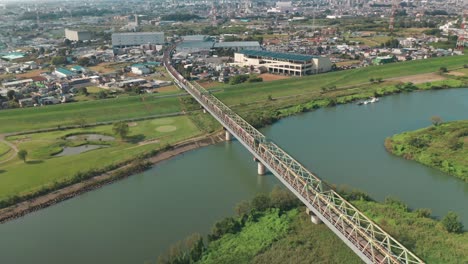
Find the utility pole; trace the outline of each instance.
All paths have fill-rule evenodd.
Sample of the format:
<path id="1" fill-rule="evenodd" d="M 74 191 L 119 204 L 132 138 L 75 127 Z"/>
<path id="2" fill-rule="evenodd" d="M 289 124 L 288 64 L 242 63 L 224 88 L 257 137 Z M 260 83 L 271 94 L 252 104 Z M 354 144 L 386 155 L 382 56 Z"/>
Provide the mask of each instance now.
<path id="1" fill-rule="evenodd" d="M 457 43 L 456 45 L 457 49 L 463 51 L 465 46 L 465 41 L 468 34 L 467 33 L 466 21 L 468 16 L 468 10 L 464 10 L 462 14 L 462 20 L 460 29 L 461 29 L 459 34 L 458 35 Z"/>
<path id="2" fill-rule="evenodd" d="M 390 34 L 393 35 L 394 31 L 395 17 L 398 4 L 398 0 L 393 0 L 392 3 L 392 7 L 390 19 L 389 26 Z"/>

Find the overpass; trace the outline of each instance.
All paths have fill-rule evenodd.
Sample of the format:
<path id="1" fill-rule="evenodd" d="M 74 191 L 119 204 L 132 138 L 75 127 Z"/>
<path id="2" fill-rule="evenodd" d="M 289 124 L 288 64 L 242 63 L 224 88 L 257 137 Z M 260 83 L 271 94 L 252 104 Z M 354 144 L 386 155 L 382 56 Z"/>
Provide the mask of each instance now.
<path id="1" fill-rule="evenodd" d="M 208 111 L 214 118 L 222 124 L 226 131 L 226 139 L 230 140 L 232 136 L 236 137 L 241 144 L 251 152 L 258 164 L 258 174 L 265 174 L 267 168 L 272 173 L 293 193 L 307 206 L 307 212 L 311 215 L 311 219 L 315 224 L 322 222 L 329 228 L 366 263 L 400 263 L 411 264 L 424 262 L 352 205 L 319 178 L 308 170 L 286 152 L 266 137 L 208 91 L 196 83 L 192 83 L 183 78 L 172 65 L 171 58 L 172 49 L 166 50 L 164 57 L 164 64 L 174 81 L 180 88 L 185 90 L 202 105 L 204 111 Z"/>

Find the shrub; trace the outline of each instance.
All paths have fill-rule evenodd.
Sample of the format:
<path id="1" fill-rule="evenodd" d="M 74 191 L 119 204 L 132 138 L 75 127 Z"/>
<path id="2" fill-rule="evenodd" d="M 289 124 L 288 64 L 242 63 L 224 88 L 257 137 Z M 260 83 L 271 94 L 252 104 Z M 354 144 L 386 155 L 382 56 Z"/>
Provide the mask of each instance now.
<path id="1" fill-rule="evenodd" d="M 258 194 L 253 198 L 253 199 L 251 203 L 252 209 L 258 211 L 264 211 L 270 207 L 271 205 L 271 201 L 270 197 L 266 194 L 262 193 Z"/>
<path id="2" fill-rule="evenodd" d="M 461 233 L 463 229 L 463 225 L 461 222 L 459 217 L 455 212 L 449 211 L 447 215 L 442 219 L 442 223 L 446 230 L 451 233 Z"/>
<path id="3" fill-rule="evenodd" d="M 415 213 L 416 213 L 418 217 L 423 218 L 429 218 L 431 216 L 432 212 L 430 209 L 426 208 L 421 208 L 416 210 L 415 209 Z"/>

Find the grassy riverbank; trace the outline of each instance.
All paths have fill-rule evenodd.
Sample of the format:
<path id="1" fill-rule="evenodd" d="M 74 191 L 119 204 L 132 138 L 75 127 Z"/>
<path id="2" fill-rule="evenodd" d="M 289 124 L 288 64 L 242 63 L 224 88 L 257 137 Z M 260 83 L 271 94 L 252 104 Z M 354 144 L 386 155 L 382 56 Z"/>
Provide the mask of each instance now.
<path id="1" fill-rule="evenodd" d="M 398 134 L 386 139 L 385 146 L 388 151 L 394 154 L 408 159 L 417 161 L 423 164 L 440 170 L 468 182 L 468 119 L 462 121 L 450 122 L 413 131 Z"/>
<path id="2" fill-rule="evenodd" d="M 177 117 L 163 118 L 130 123 L 130 132 L 125 140 L 116 139 L 108 141 L 98 140 L 99 139 L 89 140 L 83 138 L 67 139 L 68 135 L 83 134 L 95 134 L 113 136 L 112 125 L 107 125 L 85 128 L 63 130 L 6 137 L 7 140 L 15 145 L 20 149 L 28 150 L 28 157 L 25 163 L 16 157 L 12 160 L 0 165 L 0 202 L 15 197 L 25 196 L 64 182 L 70 181 L 74 178 L 95 171 L 99 171 L 106 167 L 114 168 L 119 164 L 124 164 L 139 157 L 166 147 L 166 146 L 206 133 L 201 130 L 186 116 Z M 53 156 L 67 147 L 85 146 L 83 145 L 100 145 L 102 148 L 64 156 Z"/>
<path id="3" fill-rule="evenodd" d="M 265 108 L 277 111 L 278 110 L 290 111 L 289 107 L 298 106 L 302 108 L 304 104 L 319 105 L 326 105 L 331 98 L 344 101 L 352 97 L 356 98 L 373 96 L 375 92 L 383 94 L 391 92 L 393 86 L 399 82 L 399 77 L 437 72 L 443 66 L 452 69 L 462 68 L 466 63 L 468 56 L 458 56 L 444 57 L 376 66 L 309 76 L 301 78 L 293 78 L 269 82 L 224 86 L 222 90 L 216 93 L 217 97 L 240 113 L 245 114 Z M 0 133 L 7 133 L 69 125 L 80 123 L 92 123 L 144 117 L 161 114 L 179 112 L 181 108 L 176 97 L 167 97 L 156 95 L 145 95 L 143 96 L 130 96 L 111 99 L 81 102 L 35 108 L 4 110 L 0 111 Z M 370 78 L 392 78 L 382 83 L 369 83 Z M 452 87 L 463 86 L 466 81 L 456 79 L 456 83 L 448 85 Z M 432 82 L 430 86 L 435 86 L 437 82 Z M 462 77 L 451 76 L 453 79 Z"/>
<path id="4" fill-rule="evenodd" d="M 192 240 L 187 240 L 185 244 L 179 243 L 170 248 L 168 253 L 159 258 L 158 263 L 189 263 L 188 261 L 175 262 L 176 259 L 183 260 L 195 256 L 200 263 L 299 263 L 331 263 L 362 263 L 360 259 L 337 237 L 324 224 L 318 225 L 311 224 L 309 216 L 304 213 L 304 207 L 297 202 L 291 202 L 294 198 L 287 192 L 276 189 L 269 196 L 259 195 L 249 202 L 243 202 L 236 207 L 237 217 L 226 218 L 214 225 L 206 246 L 200 246 L 200 240 L 195 248 Z M 430 218 L 430 210 L 409 210 L 405 204 L 393 199 L 387 199 L 385 203 L 377 203 L 370 200 L 366 195 L 361 194 L 349 197 L 352 203 L 373 219 L 393 236 L 421 258 L 428 263 L 464 263 L 468 261 L 468 233 L 455 234 L 447 232 L 442 222 Z"/>
<path id="5" fill-rule="evenodd" d="M 179 128 L 176 132 L 167 132 L 166 136 L 156 132 L 153 124 L 156 120 L 137 121 L 138 125 L 131 128 L 130 140 L 110 142 L 85 142 L 64 140 L 63 137 L 70 133 L 85 133 L 112 134 L 110 125 L 106 125 L 65 130 L 59 128 L 69 125 L 80 125 L 134 118 L 144 118 L 149 116 L 199 110 L 200 106 L 189 97 L 163 97 L 155 95 L 145 95 L 34 108 L 18 109 L 0 111 L 0 133 L 28 131 L 36 129 L 55 128 L 55 131 L 17 136 L 8 138 L 12 143 L 29 152 L 29 163 L 23 163 L 16 157 L 6 163 L 0 164 L 0 202 L 5 199 L 12 201 L 18 197 L 40 192 L 53 186 L 59 186 L 61 182 L 104 168 L 112 168 L 136 157 L 188 138 L 214 131 L 220 127 L 210 116 L 195 112 L 185 117 L 174 117 Z M 226 103 L 255 126 L 265 126 L 280 118 L 321 107 L 332 106 L 374 96 L 418 90 L 468 86 L 467 76 L 440 75 L 432 72 L 437 71 L 441 65 L 451 69 L 462 67 L 468 56 L 454 56 L 420 61 L 406 62 L 339 72 L 334 72 L 301 78 L 294 78 L 265 83 L 231 86 L 216 92 L 216 96 Z M 64 147 L 79 146 L 86 143 L 107 144 L 108 148 L 95 150 L 72 156 L 52 157 Z M 414 77 L 406 77 L 404 81 L 421 78 L 413 74 L 428 73 L 436 80 L 429 83 L 408 84 L 402 85 L 398 77 L 411 75 Z M 378 82 L 368 82 L 370 78 L 397 78 Z M 5 159 L 6 155 L 0 155 L 0 162 Z"/>

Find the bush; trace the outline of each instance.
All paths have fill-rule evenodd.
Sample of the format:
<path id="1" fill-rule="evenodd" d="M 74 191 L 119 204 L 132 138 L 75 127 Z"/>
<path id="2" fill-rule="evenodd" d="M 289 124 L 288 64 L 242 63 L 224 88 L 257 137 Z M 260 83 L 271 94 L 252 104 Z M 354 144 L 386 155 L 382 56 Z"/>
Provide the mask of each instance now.
<path id="1" fill-rule="evenodd" d="M 442 219 L 442 223 L 446 230 L 451 233 L 461 233 L 463 230 L 463 225 L 461 222 L 459 217 L 455 212 L 449 211 L 447 215 Z"/>
<path id="2" fill-rule="evenodd" d="M 249 76 L 247 75 L 236 75 L 238 76 L 234 76 L 229 79 L 229 84 L 234 85 L 242 83 L 248 80 L 249 78 Z"/>
<path id="3" fill-rule="evenodd" d="M 288 190 L 280 187 L 279 186 L 275 186 L 271 192 L 270 195 L 270 202 L 271 206 L 279 209 L 282 211 L 286 211 L 291 209 L 299 205 L 300 201 Z"/>
<path id="4" fill-rule="evenodd" d="M 216 223 L 212 229 L 211 234 L 208 235 L 208 241 L 212 241 L 216 240 L 220 238 L 225 234 L 229 233 L 234 234 L 240 231 L 242 227 L 240 223 L 234 218 L 232 217 L 228 217 Z"/>
<path id="5" fill-rule="evenodd" d="M 418 217 L 423 218 L 430 218 L 430 217 L 432 213 L 432 211 L 430 209 L 426 208 L 422 208 L 415 210 L 415 214 L 416 213 Z"/>
<path id="6" fill-rule="evenodd" d="M 260 77 L 250 76 L 247 80 L 248 83 L 263 82 L 263 78 Z"/>
<path id="7" fill-rule="evenodd" d="M 271 204 L 271 200 L 269 196 L 267 194 L 261 193 L 255 196 L 252 201 L 251 204 L 253 210 L 260 211 L 260 212 L 264 211 L 269 208 L 270 208 Z"/>

